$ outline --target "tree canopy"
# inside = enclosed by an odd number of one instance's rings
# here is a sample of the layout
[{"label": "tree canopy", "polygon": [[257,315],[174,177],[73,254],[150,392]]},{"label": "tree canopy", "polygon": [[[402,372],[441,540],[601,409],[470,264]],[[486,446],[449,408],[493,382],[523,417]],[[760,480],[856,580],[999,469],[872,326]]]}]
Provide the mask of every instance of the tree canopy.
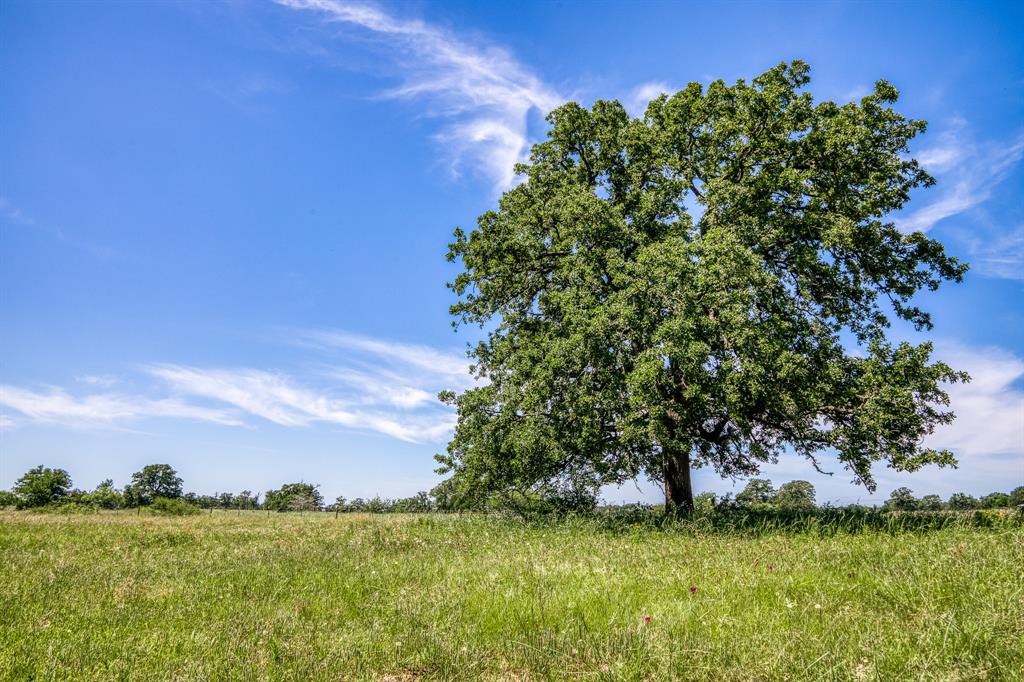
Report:
[{"label": "tree canopy", "polygon": [[174,499],[182,496],[183,482],[174,469],[168,464],[150,464],[132,475],[131,483],[125,488],[125,496],[129,504],[141,505],[149,505],[158,497]]},{"label": "tree canopy", "polygon": [[920,508],[920,502],[914,496],[912,490],[906,487],[899,487],[892,492],[889,499],[885,503],[884,508],[899,511],[913,511]]},{"label": "tree canopy", "polygon": [[793,480],[785,483],[779,487],[774,499],[775,504],[781,509],[793,511],[800,511],[813,510],[816,506],[815,488],[810,482],[802,480]]},{"label": "tree canopy", "polygon": [[489,332],[471,352],[482,385],[441,397],[458,408],[458,425],[438,471],[453,474],[444,493],[471,500],[502,492],[621,483],[642,474],[663,483],[668,507],[692,508],[690,467],[712,467],[723,476],[752,475],[788,448],[818,465],[823,453],[833,453],[856,481],[873,490],[872,464],[880,461],[899,471],[956,464],[951,452],[922,446],[922,438],[953,418],[942,384],[969,378],[931,357],[931,344],[892,343],[886,336],[892,316],[927,330],[933,323],[913,297],[948,280],[960,281],[967,268],[921,232],[901,233],[888,216],[908,202],[910,190],[935,182],[908,153],[908,144],[926,125],[893,111],[898,91],[884,80],[857,103],[814,102],[808,91],[809,67],[800,61],[778,65],[750,82],[695,84],[651,101],[643,118],[631,118],[617,101],[598,101],[589,109],[570,102],[549,114],[550,132],[517,169],[523,179],[468,233],[456,228],[447,258],[463,267],[450,286],[460,299],[451,309],[456,324],[478,324]]},{"label": "tree canopy", "polygon": [[307,511],[320,509],[323,504],[323,498],[316,485],[303,482],[283,484],[280,489],[274,489],[266,491],[264,505],[266,509],[278,511]]},{"label": "tree canopy", "polygon": [[755,478],[749,481],[743,491],[737,494],[736,499],[737,503],[744,506],[763,505],[769,504],[774,499],[776,492],[770,480]]},{"label": "tree canopy", "polygon": [[28,471],[15,482],[12,491],[17,496],[17,506],[22,507],[39,507],[58,501],[69,494],[73,481],[66,470],[58,468],[50,468],[40,465]]}]

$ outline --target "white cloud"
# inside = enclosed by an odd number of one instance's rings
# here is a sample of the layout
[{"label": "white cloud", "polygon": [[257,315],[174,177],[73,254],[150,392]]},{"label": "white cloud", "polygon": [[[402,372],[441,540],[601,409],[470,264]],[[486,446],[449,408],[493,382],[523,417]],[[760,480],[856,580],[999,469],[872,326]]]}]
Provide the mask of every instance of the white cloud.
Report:
[{"label": "white cloud", "polygon": [[205,89],[229,104],[245,112],[259,112],[261,103],[266,97],[290,93],[292,89],[290,85],[272,77],[260,74],[252,74],[238,78],[218,80],[211,79],[205,83]]},{"label": "white cloud", "polygon": [[270,372],[248,369],[237,370],[196,368],[173,365],[161,365],[149,368],[150,373],[168,383],[173,389],[190,395],[213,399],[233,405],[251,414],[284,426],[304,426],[315,418],[328,419],[342,407],[338,402],[296,386],[286,377]]},{"label": "white cloud", "polygon": [[[252,425],[252,417],[295,429],[322,424],[372,431],[409,442],[433,442],[445,440],[455,426],[455,411],[439,402],[436,394],[443,388],[461,389],[473,384],[465,357],[423,345],[405,344],[332,330],[292,331],[288,337],[329,358],[330,362],[295,376],[286,372],[248,368],[198,367],[175,364],[153,364],[142,367],[146,375],[157,380],[142,396],[102,391],[79,397],[59,388],[36,391],[14,386],[0,386],[0,405],[12,411],[0,415],[0,429],[28,423],[112,427],[125,422],[157,417],[194,419],[232,426]],[[110,388],[120,380],[108,375],[80,375],[74,380],[94,390]],[[163,393],[166,397],[147,397]]]},{"label": "white cloud", "polygon": [[979,144],[973,140],[963,119],[956,118],[938,137],[937,143],[922,150],[915,155],[924,168],[937,177],[938,197],[921,208],[894,222],[903,231],[927,231],[941,221],[964,212],[977,206],[990,198],[995,187],[1004,180],[1024,156],[1024,136],[1020,136],[1008,143],[998,144]]},{"label": "white cloud", "polygon": [[[218,423],[225,425],[238,425],[242,423],[233,413],[223,410],[188,404],[175,398],[153,399],[110,393],[76,397],[59,388],[51,388],[45,393],[8,385],[2,385],[0,389],[0,405],[13,410],[29,421],[75,426],[112,425],[121,422],[153,417],[180,418]],[[6,420],[8,426],[18,425],[21,421],[8,413]]]},{"label": "white cloud", "polygon": [[667,83],[658,81],[644,83],[632,89],[624,99],[623,104],[629,114],[634,117],[643,117],[650,101],[664,93],[674,93],[675,89]]},{"label": "white cloud", "polygon": [[33,226],[36,222],[20,208],[12,203],[11,200],[4,196],[0,196],[0,212],[10,220],[25,225]]},{"label": "white cloud", "polygon": [[954,369],[966,371],[973,377],[970,383],[953,385],[948,388],[951,409],[958,415],[952,424],[940,427],[926,441],[930,446],[953,449],[960,457],[962,466],[983,466],[981,459],[997,455],[1014,455],[1020,457],[1021,474],[1024,474],[1024,390],[1016,384],[1024,375],[1024,359],[1000,348],[973,348],[957,344],[937,344],[936,355]]},{"label": "white cloud", "polygon": [[[992,197],[996,187],[1008,177],[1024,157],[1024,134],[1006,144],[981,144],[973,140],[963,119],[957,118],[939,135],[936,143],[915,155],[924,168],[938,177],[939,194],[935,200],[895,223],[903,231],[918,230],[927,231],[941,221],[977,207]],[[976,211],[970,225],[953,231],[950,236],[953,243],[964,251],[973,272],[992,277],[1024,280],[1024,226],[1007,229],[1006,224],[995,224],[983,211]]]},{"label": "white cloud", "polygon": [[[949,408],[958,416],[953,423],[939,427],[925,441],[928,447],[953,449],[959,463],[958,469],[927,467],[915,472],[897,472],[879,464],[873,469],[878,487],[875,495],[853,483],[850,475],[835,458],[826,456],[821,459],[822,468],[835,474],[830,476],[817,473],[804,457],[791,453],[781,456],[778,463],[764,466],[758,477],[771,479],[775,484],[794,479],[808,480],[816,487],[818,503],[847,504],[851,503],[882,504],[896,487],[908,486],[919,495],[934,493],[947,497],[954,492],[964,491],[980,496],[996,490],[1008,491],[1024,482],[1024,388],[1020,385],[1024,375],[1024,358],[1004,349],[975,347],[949,342],[938,342],[935,355],[955,369],[969,372],[973,379],[970,383],[947,386],[951,401]],[[640,480],[638,491],[632,484],[603,490],[605,498],[611,501],[662,501],[662,492],[657,485]],[[705,469],[693,472],[695,489],[736,494],[746,486],[746,479],[721,479],[712,471]]]},{"label": "white cloud", "polygon": [[520,63],[506,50],[496,46],[474,45],[448,31],[421,21],[396,18],[373,6],[333,0],[277,0],[279,4],[295,9],[317,11],[329,21],[356,26],[368,31],[394,49],[406,77],[402,84],[384,93],[386,97],[424,100],[429,113],[449,120],[449,125],[437,136],[452,154],[453,172],[468,159],[492,180],[497,191],[514,185],[513,164],[526,158],[530,144],[528,122],[532,111],[545,115],[565,99]]},{"label": "white cloud", "polygon": [[27,212],[13,203],[10,199],[4,196],[0,196],[0,216],[10,222],[46,235],[59,242],[75,248],[83,250],[100,259],[110,259],[118,256],[118,252],[111,247],[95,244],[78,239],[59,228],[40,224]]},{"label": "white cloud", "polygon": [[437,401],[436,393],[408,385],[404,379],[391,372],[380,371],[375,373],[363,372],[348,368],[340,368],[333,371],[332,376],[348,386],[362,392],[364,396],[364,402],[373,403],[380,402],[400,408],[414,408]]},{"label": "white cloud", "polygon": [[972,233],[962,238],[966,245],[972,270],[981,274],[993,277],[1019,280],[1024,281],[1024,226],[1020,226],[1013,230],[1001,235],[988,235]]},{"label": "white cloud", "polygon": [[853,87],[849,90],[843,93],[839,98],[841,102],[850,102],[857,101],[869,95],[873,92],[873,88],[866,84],[860,84]]},{"label": "white cloud", "polygon": [[470,364],[465,354],[443,351],[429,346],[388,341],[349,333],[337,330],[294,330],[288,333],[295,342],[322,350],[336,350],[345,351],[351,359],[353,351],[367,355],[369,363],[379,371],[382,366],[398,371],[401,376],[410,377],[414,376],[418,382],[425,383],[432,389],[440,390],[445,388],[460,389],[473,385],[474,381],[469,372]]},{"label": "white cloud", "polygon": [[964,157],[965,150],[953,141],[939,145],[922,150],[916,157],[920,164],[931,173],[941,173],[950,169]]},{"label": "white cloud", "polygon": [[74,377],[76,382],[91,386],[95,386],[105,388],[109,388],[117,384],[119,380],[115,377],[108,375],[83,375]]},{"label": "white cloud", "polygon": [[[454,427],[454,417],[446,410],[394,413],[384,409],[354,408],[352,400],[328,392],[299,385],[291,378],[280,374],[250,369],[229,370],[163,365],[150,368],[150,372],[166,382],[177,392],[227,403],[254,415],[283,426],[302,427],[318,422],[336,424],[351,428],[371,430],[408,442],[432,441],[444,437]],[[372,400],[358,400],[362,403],[378,404]],[[364,393],[362,397],[372,397],[373,393]],[[403,407],[412,407],[408,402]]]}]

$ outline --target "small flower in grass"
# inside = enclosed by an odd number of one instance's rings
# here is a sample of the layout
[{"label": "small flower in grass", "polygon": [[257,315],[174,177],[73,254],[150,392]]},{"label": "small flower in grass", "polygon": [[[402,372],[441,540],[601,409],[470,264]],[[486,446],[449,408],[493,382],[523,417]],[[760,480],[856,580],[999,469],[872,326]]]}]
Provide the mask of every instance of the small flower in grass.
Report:
[{"label": "small flower in grass", "polygon": [[691,594],[695,594],[697,592],[698,588],[695,586],[691,586],[689,589],[689,590]]},{"label": "small flower in grass", "polygon": [[795,603],[788,600],[786,600],[785,604],[788,609],[792,609],[795,607]]},{"label": "small flower in grass", "polygon": [[651,621],[651,615],[645,615],[644,618],[644,622],[645,624],[649,624]]},{"label": "small flower in grass", "polygon": [[822,607],[823,606],[819,603],[817,603],[813,606],[816,610],[820,610]]}]

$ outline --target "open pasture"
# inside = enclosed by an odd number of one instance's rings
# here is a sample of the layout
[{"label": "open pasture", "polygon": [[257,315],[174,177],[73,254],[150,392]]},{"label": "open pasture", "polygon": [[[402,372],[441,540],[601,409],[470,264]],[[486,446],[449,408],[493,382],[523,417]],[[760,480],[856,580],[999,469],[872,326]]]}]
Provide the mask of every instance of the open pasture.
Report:
[{"label": "open pasture", "polygon": [[994,529],[958,528],[921,532],[820,535],[793,533],[745,534],[702,531],[697,528],[604,530],[592,523],[526,524],[474,516],[223,513],[167,519],[126,513],[79,515],[0,513],[0,678],[12,680],[205,680],[625,679],[736,680],[787,679],[908,680],[1021,680],[1024,666],[1024,533],[1019,526]]}]

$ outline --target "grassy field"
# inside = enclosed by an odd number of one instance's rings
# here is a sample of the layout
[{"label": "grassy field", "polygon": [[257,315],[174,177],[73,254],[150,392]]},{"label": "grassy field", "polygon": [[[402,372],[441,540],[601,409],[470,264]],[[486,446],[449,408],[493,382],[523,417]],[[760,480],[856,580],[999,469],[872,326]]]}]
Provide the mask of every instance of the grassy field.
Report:
[{"label": "grassy field", "polygon": [[611,532],[587,523],[541,526],[476,517],[231,513],[173,518],[113,514],[65,516],[0,512],[0,678],[15,680],[266,680],[566,679],[735,680],[788,679],[907,680],[1024,680],[1024,530],[951,528],[930,532],[841,534],[833,537],[788,533],[762,535],[646,529]]}]

